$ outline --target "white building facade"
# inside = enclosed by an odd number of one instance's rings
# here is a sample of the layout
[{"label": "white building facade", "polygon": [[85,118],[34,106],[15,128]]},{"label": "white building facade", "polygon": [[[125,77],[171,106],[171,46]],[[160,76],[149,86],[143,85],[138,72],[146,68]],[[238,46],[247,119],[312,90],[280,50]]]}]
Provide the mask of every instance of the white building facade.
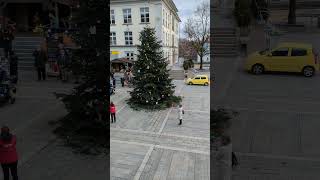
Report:
[{"label": "white building facade", "polygon": [[168,60],[168,64],[172,65],[178,62],[179,27],[181,21],[178,15],[178,11],[172,0],[110,0],[110,60],[121,58],[127,58],[131,60],[137,60],[137,47],[140,43],[139,39],[140,33],[145,26],[155,28],[157,37],[159,41],[162,41],[164,56]]}]

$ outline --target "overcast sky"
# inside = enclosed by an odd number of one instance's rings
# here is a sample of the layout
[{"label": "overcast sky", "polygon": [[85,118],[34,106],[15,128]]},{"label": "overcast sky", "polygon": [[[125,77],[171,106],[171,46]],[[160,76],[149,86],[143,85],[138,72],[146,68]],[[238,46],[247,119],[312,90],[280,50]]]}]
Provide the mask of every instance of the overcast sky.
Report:
[{"label": "overcast sky", "polygon": [[180,37],[184,37],[183,32],[183,28],[185,23],[188,18],[188,17],[192,16],[192,15],[196,8],[199,3],[200,5],[200,2],[205,1],[209,2],[209,0],[173,0],[179,12],[178,13],[181,20],[182,21],[180,25]]}]

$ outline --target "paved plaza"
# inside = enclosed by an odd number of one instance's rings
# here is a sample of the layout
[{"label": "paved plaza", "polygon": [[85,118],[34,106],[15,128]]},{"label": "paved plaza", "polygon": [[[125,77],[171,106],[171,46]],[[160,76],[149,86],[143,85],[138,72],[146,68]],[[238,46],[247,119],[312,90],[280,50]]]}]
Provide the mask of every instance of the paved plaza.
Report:
[{"label": "paved plaza", "polygon": [[209,134],[210,128],[209,112],[210,106],[210,88],[205,86],[187,86],[181,81],[174,81],[176,88],[176,95],[181,95],[183,99],[182,103],[185,110],[184,120],[181,126],[178,125],[178,117],[177,108],[175,107],[159,111],[135,111],[128,106],[125,101],[129,98],[128,88],[117,88],[116,94],[111,96],[111,100],[117,105],[117,122],[111,125],[111,179],[114,180],[153,180],[175,180],[179,179],[184,180],[210,180]]},{"label": "paved plaza", "polygon": [[[72,84],[62,83],[55,78],[51,78],[45,82],[38,82],[34,80],[36,76],[30,72],[20,72],[20,81],[18,85],[17,99],[15,104],[11,105],[9,104],[0,108],[0,125],[8,125],[17,136],[17,148],[19,155],[19,175],[21,179],[32,180],[66,180],[75,179],[79,180],[92,179],[106,179],[107,173],[107,169],[106,156],[97,156],[99,157],[79,155],[72,153],[72,149],[63,146],[63,143],[51,131],[55,128],[48,122],[57,120],[66,114],[63,104],[55,98],[53,92],[64,92],[68,91],[72,88]],[[2,172],[0,172],[0,176],[2,179]]]},{"label": "paved plaza", "polygon": [[[239,111],[239,116],[234,119],[232,127],[232,133],[233,149],[238,155],[240,163],[239,167],[233,171],[233,180],[315,180],[320,178],[320,144],[317,139],[320,135],[319,129],[320,125],[319,116],[320,98],[319,94],[320,90],[320,73],[311,78],[306,78],[299,74],[271,73],[257,76],[243,72],[243,58],[215,59],[216,80],[213,89],[213,104],[210,106],[223,106]],[[278,42],[285,41],[300,41],[312,43],[319,51],[319,35],[290,34],[285,36],[279,37]]]}]

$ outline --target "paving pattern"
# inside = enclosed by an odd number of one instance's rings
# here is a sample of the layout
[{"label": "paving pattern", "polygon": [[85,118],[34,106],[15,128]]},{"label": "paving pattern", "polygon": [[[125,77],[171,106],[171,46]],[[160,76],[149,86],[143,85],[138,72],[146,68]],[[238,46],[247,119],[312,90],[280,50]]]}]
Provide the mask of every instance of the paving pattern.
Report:
[{"label": "paving pattern", "polygon": [[[212,107],[223,106],[235,110],[239,112],[239,116],[234,119],[232,129],[233,149],[238,155],[240,166],[233,171],[233,180],[313,180],[320,179],[320,168],[319,164],[320,156],[320,144],[317,138],[320,136],[319,128],[320,124],[319,118],[320,114],[319,111],[320,73],[311,78],[306,78],[298,74],[274,73],[270,73],[257,76],[244,72],[243,67],[244,58],[236,58],[232,59],[215,59],[216,83],[213,88]],[[293,34],[280,37],[277,41],[300,41],[313,43],[315,48],[319,49],[320,45],[317,41],[320,36],[315,34],[309,35]],[[259,45],[258,40],[255,44]]]},{"label": "paving pattern", "polygon": [[182,126],[178,126],[178,115],[175,107],[160,111],[135,111],[125,104],[125,100],[129,97],[127,92],[131,89],[123,88],[118,88],[116,94],[111,96],[111,100],[117,105],[117,123],[111,124],[111,179],[132,180],[160,180],[164,179],[171,180],[181,179],[194,180],[209,180],[210,176],[209,153],[210,149],[209,142],[209,110],[210,106],[209,95],[209,87],[199,86],[188,86],[184,85],[183,81],[175,81],[176,89],[176,94],[183,97],[183,106],[186,111]]}]

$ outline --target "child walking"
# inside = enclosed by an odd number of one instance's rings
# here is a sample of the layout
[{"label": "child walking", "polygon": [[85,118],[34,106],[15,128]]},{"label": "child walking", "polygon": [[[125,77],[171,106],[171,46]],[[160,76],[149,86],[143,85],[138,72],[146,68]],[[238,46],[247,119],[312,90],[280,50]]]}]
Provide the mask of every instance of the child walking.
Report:
[{"label": "child walking", "polygon": [[178,111],[179,121],[179,125],[183,124],[182,123],[183,118],[184,110],[181,104],[180,103]]},{"label": "child walking", "polygon": [[116,121],[116,108],[113,102],[111,102],[110,107],[111,121],[111,123],[115,123]]}]

